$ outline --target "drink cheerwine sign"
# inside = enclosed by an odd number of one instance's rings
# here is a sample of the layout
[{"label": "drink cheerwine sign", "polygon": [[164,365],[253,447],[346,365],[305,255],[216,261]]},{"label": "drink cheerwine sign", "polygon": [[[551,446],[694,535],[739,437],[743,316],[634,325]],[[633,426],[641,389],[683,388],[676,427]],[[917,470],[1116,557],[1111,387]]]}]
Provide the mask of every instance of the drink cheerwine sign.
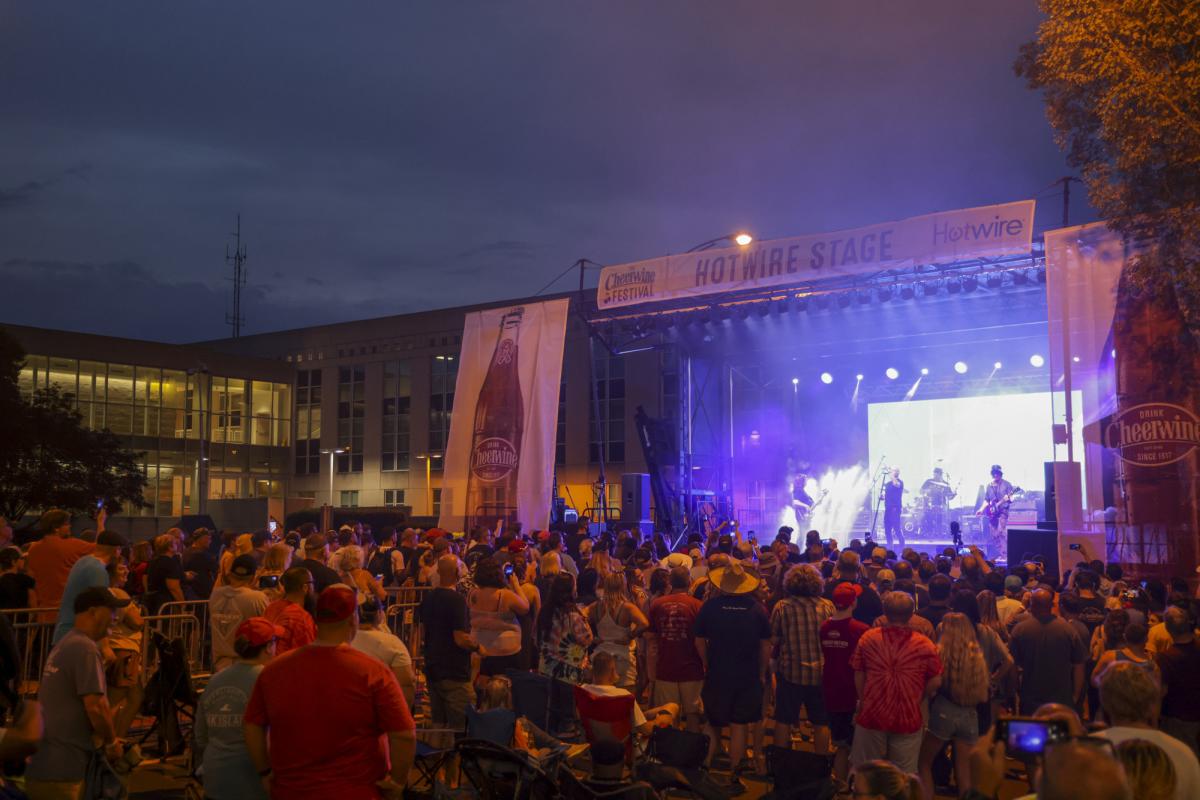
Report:
[{"label": "drink cheerwine sign", "polygon": [[828,278],[864,275],[883,269],[899,269],[921,264],[947,263],[971,257],[994,257],[1031,252],[1035,200],[937,213],[845,231],[757,242],[745,247],[732,247],[664,257],[604,268],[596,295],[600,310],[740,290],[789,286]]},{"label": "drink cheerwine sign", "polygon": [[558,399],[568,308],[567,299],[478,311],[466,316],[443,477],[439,526],[450,531],[466,530],[474,524],[493,526],[498,518],[521,522],[526,530],[547,527],[549,521]]}]

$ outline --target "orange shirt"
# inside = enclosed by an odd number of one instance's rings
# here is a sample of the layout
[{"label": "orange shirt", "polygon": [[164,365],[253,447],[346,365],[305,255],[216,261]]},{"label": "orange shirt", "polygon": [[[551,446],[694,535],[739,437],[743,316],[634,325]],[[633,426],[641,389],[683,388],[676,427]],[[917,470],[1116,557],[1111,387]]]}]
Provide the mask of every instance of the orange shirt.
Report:
[{"label": "orange shirt", "polygon": [[[70,537],[66,538],[51,534],[30,546],[26,559],[26,572],[35,579],[38,603],[39,607],[56,607],[60,605],[71,568],[81,557],[92,552],[95,545],[77,538]],[[49,614],[50,621],[55,620],[55,614]]]}]

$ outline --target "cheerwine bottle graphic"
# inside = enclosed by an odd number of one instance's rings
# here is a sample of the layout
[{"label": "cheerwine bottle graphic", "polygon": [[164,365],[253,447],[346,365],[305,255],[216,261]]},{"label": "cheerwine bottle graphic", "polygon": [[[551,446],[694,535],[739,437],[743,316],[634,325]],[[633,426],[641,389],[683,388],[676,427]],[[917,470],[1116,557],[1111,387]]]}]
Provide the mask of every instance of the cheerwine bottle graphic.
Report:
[{"label": "cheerwine bottle graphic", "polygon": [[470,466],[468,475],[466,513],[469,525],[480,523],[490,524],[501,516],[515,522],[518,477],[524,417],[524,408],[518,365],[518,336],[524,313],[524,307],[517,307],[505,313],[501,319],[499,337],[477,400],[474,418]]}]

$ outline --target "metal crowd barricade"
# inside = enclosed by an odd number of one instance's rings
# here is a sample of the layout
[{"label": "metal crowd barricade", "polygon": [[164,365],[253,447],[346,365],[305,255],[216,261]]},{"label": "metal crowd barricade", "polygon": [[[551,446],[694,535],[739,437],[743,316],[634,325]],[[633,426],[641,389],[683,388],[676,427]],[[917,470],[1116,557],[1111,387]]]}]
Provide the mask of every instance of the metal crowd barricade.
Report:
[{"label": "metal crowd barricade", "polygon": [[36,694],[42,672],[52,646],[52,642],[58,611],[57,607],[44,608],[0,610],[12,627],[20,661],[21,681],[18,690],[21,694],[31,696]]},{"label": "metal crowd barricade", "polygon": [[422,629],[417,618],[417,609],[431,587],[400,586],[386,588],[387,617],[389,630],[404,642],[418,669],[422,667]]},{"label": "metal crowd barricade", "polygon": [[193,678],[203,678],[211,673],[211,648],[209,640],[208,600],[164,602],[157,614],[144,616],[143,651],[143,669],[147,675],[152,674],[157,665],[157,654],[153,645],[151,632],[156,632],[169,640],[178,638],[183,641],[187,653],[190,670]]}]

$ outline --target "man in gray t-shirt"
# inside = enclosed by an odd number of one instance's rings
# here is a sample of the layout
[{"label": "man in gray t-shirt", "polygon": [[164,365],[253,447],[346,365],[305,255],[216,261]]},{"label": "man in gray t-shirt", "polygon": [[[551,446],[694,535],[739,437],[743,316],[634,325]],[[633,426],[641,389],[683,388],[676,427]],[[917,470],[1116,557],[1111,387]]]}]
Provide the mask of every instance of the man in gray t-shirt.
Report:
[{"label": "man in gray t-shirt", "polygon": [[106,687],[102,656],[96,642],[106,635],[114,619],[114,610],[129,605],[129,599],[119,599],[106,588],[91,587],[78,594],[72,604],[75,615],[72,628],[49,654],[41,679],[39,697],[45,720],[44,738],[26,770],[27,790],[30,796],[69,796],[81,786],[89,760],[97,748],[97,740],[105,746],[105,754],[112,760],[121,757],[122,747],[115,735],[111,711],[106,700]]},{"label": "man in gray t-shirt", "polygon": [[217,672],[233,664],[237,658],[234,643],[236,632],[240,624],[250,618],[263,615],[268,603],[265,594],[250,587],[258,568],[252,555],[238,556],[233,562],[228,573],[228,584],[215,588],[210,598],[209,609],[213,654],[213,673]]}]

